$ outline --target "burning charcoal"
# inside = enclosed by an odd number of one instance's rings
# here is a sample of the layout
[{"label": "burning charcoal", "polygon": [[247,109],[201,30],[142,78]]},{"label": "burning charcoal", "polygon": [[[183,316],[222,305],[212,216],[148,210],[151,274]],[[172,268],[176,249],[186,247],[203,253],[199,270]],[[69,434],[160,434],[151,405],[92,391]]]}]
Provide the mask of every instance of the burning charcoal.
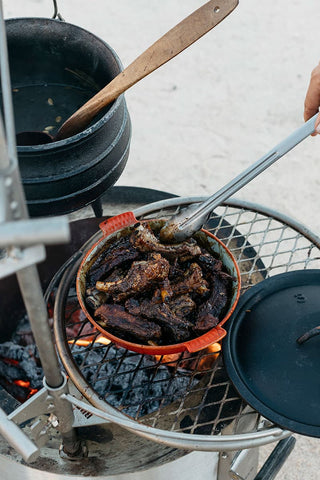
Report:
[{"label": "burning charcoal", "polygon": [[131,235],[130,240],[133,246],[142,252],[158,252],[164,255],[175,256],[181,256],[185,259],[199,255],[200,255],[201,251],[200,247],[196,243],[184,242],[182,243],[169,245],[160,243],[156,236],[154,234],[150,226],[146,224],[139,224],[135,229]]},{"label": "burning charcoal", "polygon": [[182,295],[180,296],[175,298],[174,300],[170,301],[169,306],[172,311],[177,317],[184,318],[188,317],[196,308],[196,304],[189,295]]},{"label": "burning charcoal", "polygon": [[196,263],[192,263],[189,268],[184,274],[184,278],[177,283],[172,285],[173,292],[176,296],[194,292],[202,296],[209,293],[208,283],[203,277],[202,271],[200,266]]},{"label": "burning charcoal", "polygon": [[34,345],[35,343],[34,337],[31,328],[27,315],[25,315],[19,323],[17,328],[12,338],[13,343],[19,344],[24,346],[27,345]]},{"label": "burning charcoal", "polygon": [[174,401],[185,396],[186,392],[198,383],[196,379],[177,371],[173,377],[167,366],[161,365],[152,356],[133,354],[124,355],[125,350],[112,345],[107,352],[101,348],[88,351],[75,345],[73,352],[74,359],[81,369],[87,381],[93,386],[94,390],[112,406],[119,409],[124,413],[134,418],[149,414]]},{"label": "burning charcoal", "polygon": [[123,238],[111,247],[107,249],[106,254],[100,259],[99,257],[99,262],[95,262],[91,268],[87,276],[87,284],[89,287],[95,285],[97,281],[103,279],[115,268],[126,264],[130,261],[135,261],[139,256],[139,252],[131,244],[128,238]]},{"label": "burning charcoal", "polygon": [[155,284],[155,282],[163,280],[168,276],[169,270],[169,262],[158,253],[153,253],[148,260],[138,261],[133,263],[125,278],[115,282],[97,282],[96,287],[97,289],[111,294],[115,302],[119,302],[127,298],[140,292],[144,292]]},{"label": "burning charcoal", "polygon": [[21,346],[10,341],[0,344],[0,375],[11,380],[29,380],[32,388],[37,389],[41,388],[43,375],[42,369],[39,365],[39,358],[37,349],[35,345]]},{"label": "burning charcoal", "polygon": [[140,342],[145,343],[151,340],[156,341],[160,339],[162,334],[161,329],[158,325],[153,322],[147,321],[137,316],[134,316],[127,312],[123,306],[117,305],[112,305],[104,304],[95,311],[95,317],[98,323],[112,333],[118,334],[121,337],[126,339],[131,338]]}]

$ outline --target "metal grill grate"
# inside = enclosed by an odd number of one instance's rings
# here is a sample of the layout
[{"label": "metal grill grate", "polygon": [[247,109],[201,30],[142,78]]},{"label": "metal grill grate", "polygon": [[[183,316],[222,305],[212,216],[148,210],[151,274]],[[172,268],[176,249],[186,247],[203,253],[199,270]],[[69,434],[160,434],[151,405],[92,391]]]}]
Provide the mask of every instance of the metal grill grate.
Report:
[{"label": "metal grill grate", "polygon": [[[88,322],[79,310],[74,288],[74,275],[79,264],[75,264],[69,276],[71,281],[59,293],[60,307],[56,329],[60,354],[67,372],[77,387],[89,401],[106,403],[134,419],[149,426],[169,431],[212,436],[218,434],[227,425],[234,421],[234,430],[248,412],[247,406],[238,395],[227,376],[220,353],[204,351],[193,354],[182,354],[158,358],[127,351],[112,344],[102,345],[100,334],[88,337]],[[269,212],[265,213],[248,207],[229,204],[217,209],[210,219],[206,227],[226,244],[237,259],[242,279],[242,292],[267,277],[292,270],[311,268],[320,268],[319,242],[312,242],[312,235],[300,226]],[[142,218],[154,218],[169,217],[181,208],[169,205],[149,212]],[[259,426],[255,423],[252,432]],[[84,339],[88,344],[83,346]]]}]

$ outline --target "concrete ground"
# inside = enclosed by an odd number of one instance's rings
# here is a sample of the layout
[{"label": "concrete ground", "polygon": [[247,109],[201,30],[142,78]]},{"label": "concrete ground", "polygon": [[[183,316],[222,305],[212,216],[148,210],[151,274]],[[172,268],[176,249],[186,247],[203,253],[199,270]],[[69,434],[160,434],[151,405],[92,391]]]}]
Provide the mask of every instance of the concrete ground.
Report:
[{"label": "concrete ground", "polygon": [[[269,150],[303,123],[303,103],[311,71],[320,59],[319,0],[293,0],[272,3],[266,0],[240,0],[240,4],[231,16],[182,54],[127,92],[126,97],[133,125],[133,133],[130,157],[126,169],[117,184],[148,187],[175,193],[183,196],[211,194]],[[96,1],[82,0],[59,1],[60,12],[65,19],[94,33],[106,41],[116,50],[125,66],[165,32],[204,2],[199,0],[163,0],[159,1],[141,0]],[[299,220],[320,235],[319,199],[320,185],[319,165],[320,138],[308,138],[267,171],[236,195],[240,198],[267,205]],[[278,480],[319,479],[320,440],[297,436],[298,440],[294,451],[277,477]],[[24,16],[52,16],[52,6],[50,0],[4,0],[5,17]],[[263,458],[272,447],[268,446],[261,449]]]}]

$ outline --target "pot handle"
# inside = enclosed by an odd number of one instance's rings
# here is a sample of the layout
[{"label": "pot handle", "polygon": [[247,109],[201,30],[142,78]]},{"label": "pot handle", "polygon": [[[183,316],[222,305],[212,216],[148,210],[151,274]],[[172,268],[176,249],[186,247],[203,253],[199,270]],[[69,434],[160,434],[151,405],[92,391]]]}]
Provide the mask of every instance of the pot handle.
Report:
[{"label": "pot handle", "polygon": [[99,224],[99,227],[102,231],[104,237],[109,235],[123,228],[133,225],[138,222],[133,212],[129,211],[113,217],[107,219]]},{"label": "pot handle", "polygon": [[216,343],[226,336],[227,332],[226,330],[219,326],[217,326],[200,337],[192,340],[189,342],[185,342],[184,344],[186,348],[189,353],[193,353],[203,349],[214,343]]},{"label": "pot handle", "polygon": [[57,0],[53,0],[54,10],[53,16],[52,17],[53,19],[57,18],[61,21],[65,21],[63,17],[61,15],[58,10]]}]

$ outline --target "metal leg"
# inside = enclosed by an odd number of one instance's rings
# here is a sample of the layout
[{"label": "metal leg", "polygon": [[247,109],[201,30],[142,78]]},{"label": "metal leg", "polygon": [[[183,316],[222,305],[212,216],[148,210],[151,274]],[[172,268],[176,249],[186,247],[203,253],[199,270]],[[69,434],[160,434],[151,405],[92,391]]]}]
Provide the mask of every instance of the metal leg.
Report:
[{"label": "metal leg", "polygon": [[103,216],[103,210],[102,201],[101,197],[100,197],[91,204],[91,206],[93,210],[96,217],[97,218],[99,218]]},{"label": "metal leg", "polygon": [[47,388],[52,395],[54,410],[58,420],[58,428],[61,434],[63,445],[62,449],[66,455],[74,456],[78,454],[80,449],[80,443],[76,437],[76,433],[72,426],[73,422],[73,411],[72,407],[69,403],[62,399],[60,395],[67,392],[67,386],[65,378],[61,371],[57,355],[55,350],[51,331],[48,321],[47,311],[42,292],[38,273],[35,266],[30,266],[18,272],[17,277],[28,315],[32,330],[38,350],[45,377],[45,381]]},{"label": "metal leg", "polygon": [[292,436],[287,438],[280,441],[274,449],[257,475],[253,480],[273,480],[276,476],[285,462],[292,451],[295,445],[296,439]]}]

